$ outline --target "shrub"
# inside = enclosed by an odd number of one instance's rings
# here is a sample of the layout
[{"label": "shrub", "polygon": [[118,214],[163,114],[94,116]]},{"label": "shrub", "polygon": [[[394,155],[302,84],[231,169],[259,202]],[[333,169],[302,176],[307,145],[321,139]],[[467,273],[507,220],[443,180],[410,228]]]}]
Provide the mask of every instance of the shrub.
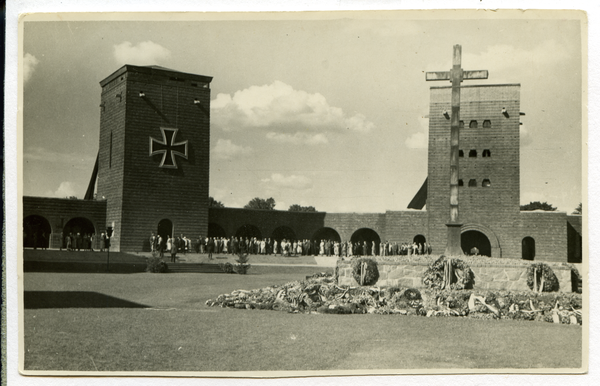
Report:
[{"label": "shrub", "polygon": [[223,263],[220,263],[218,264],[221,270],[225,273],[234,273],[233,265],[231,263],[227,262]]},{"label": "shrub", "polygon": [[377,264],[374,260],[366,258],[359,258],[353,260],[351,264],[352,268],[353,276],[357,283],[361,285],[368,285],[366,286],[374,285],[378,281],[379,277],[379,273]]},{"label": "shrub", "polygon": [[147,259],[147,265],[146,270],[147,272],[158,273],[164,273],[168,272],[168,267],[166,263],[161,259],[156,257],[152,257]]},{"label": "shrub", "polygon": [[238,253],[238,257],[236,260],[237,264],[233,265],[233,271],[239,274],[246,274],[251,265],[246,263],[249,261],[249,254],[243,251]]},{"label": "shrub", "polygon": [[538,292],[551,292],[558,291],[559,287],[559,283],[557,278],[552,269],[547,264],[543,263],[534,263],[528,267],[527,272],[527,284],[529,287],[531,289]]}]

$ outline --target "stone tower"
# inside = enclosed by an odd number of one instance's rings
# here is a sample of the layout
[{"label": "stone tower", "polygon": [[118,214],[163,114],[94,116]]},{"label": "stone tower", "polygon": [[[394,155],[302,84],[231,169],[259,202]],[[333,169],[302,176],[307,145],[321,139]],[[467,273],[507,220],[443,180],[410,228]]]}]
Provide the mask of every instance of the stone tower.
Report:
[{"label": "stone tower", "polygon": [[[461,86],[459,157],[459,222],[463,224],[461,230],[461,244],[467,254],[473,245],[483,254],[501,258],[503,253],[515,256],[520,255],[520,176],[519,172],[520,150],[519,138],[520,104],[520,84],[504,84],[500,85]],[[448,193],[449,189],[450,121],[451,87],[431,87],[430,96],[428,174],[428,188],[427,207],[430,241],[435,251],[443,251],[446,244],[449,207]],[[514,251],[502,250],[501,245],[505,248],[514,248]]]},{"label": "stone tower", "polygon": [[114,232],[110,250],[131,251],[149,250],[149,237],[151,232],[160,233],[164,236],[182,234],[194,239],[201,235],[206,235],[208,224],[209,161],[210,131],[210,83],[213,77],[184,73],[156,66],[141,66],[125,65],[102,81],[99,159],[98,164],[97,197],[107,200],[106,225],[114,224]]}]

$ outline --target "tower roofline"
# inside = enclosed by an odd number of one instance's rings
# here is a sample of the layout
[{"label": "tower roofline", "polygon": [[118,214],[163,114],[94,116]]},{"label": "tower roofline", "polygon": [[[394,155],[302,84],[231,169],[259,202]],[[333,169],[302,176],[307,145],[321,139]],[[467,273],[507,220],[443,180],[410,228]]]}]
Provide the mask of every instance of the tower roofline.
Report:
[{"label": "tower roofline", "polygon": [[[460,88],[468,88],[487,87],[497,87],[516,86],[520,87],[522,85],[519,83],[509,83],[505,84],[492,84],[472,85],[461,85]],[[431,86],[430,89],[448,89],[452,88],[451,84],[450,86]]]},{"label": "tower roofline", "polygon": [[129,72],[141,73],[143,74],[170,77],[181,78],[192,80],[208,83],[212,81],[213,77],[201,75],[182,72],[155,65],[143,66],[138,66],[126,64],[104,79],[99,83],[102,87],[123,74]]}]

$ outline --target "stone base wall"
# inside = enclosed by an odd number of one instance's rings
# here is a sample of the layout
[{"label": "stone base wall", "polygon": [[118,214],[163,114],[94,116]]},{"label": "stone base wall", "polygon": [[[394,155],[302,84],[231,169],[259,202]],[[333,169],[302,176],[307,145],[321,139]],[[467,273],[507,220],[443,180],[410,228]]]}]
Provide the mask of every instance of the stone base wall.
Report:
[{"label": "stone base wall", "polygon": [[[492,290],[530,291],[527,285],[527,266],[521,265],[483,265],[481,266],[470,266],[475,276],[474,289]],[[378,261],[379,279],[375,286],[384,287],[390,287],[395,286],[399,287],[420,288],[424,287],[422,281],[423,273],[428,269],[428,265],[421,263],[408,264],[404,263],[382,262]],[[559,292],[572,292],[571,271],[567,267],[549,264],[559,281]],[[353,278],[351,265],[349,261],[338,261],[339,285],[358,286],[357,281]]]}]

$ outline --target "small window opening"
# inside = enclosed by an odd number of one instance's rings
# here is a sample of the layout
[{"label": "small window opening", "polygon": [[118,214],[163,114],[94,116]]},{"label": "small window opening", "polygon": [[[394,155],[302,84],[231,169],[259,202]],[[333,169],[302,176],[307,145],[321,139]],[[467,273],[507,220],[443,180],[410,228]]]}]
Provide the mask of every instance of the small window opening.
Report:
[{"label": "small window opening", "polygon": [[464,183],[462,179],[459,179],[458,182],[458,186],[464,186]]},{"label": "small window opening", "polygon": [[482,157],[491,157],[491,153],[489,149],[484,149],[483,154],[482,152]]},{"label": "small window opening", "polygon": [[491,128],[491,121],[489,120],[484,120],[483,124],[483,128]]},{"label": "small window opening", "polygon": [[191,83],[191,86],[194,87],[198,87],[198,84],[196,83]]},{"label": "small window opening", "polygon": [[477,186],[476,179],[470,179],[468,185],[470,187],[475,187]]},{"label": "small window opening", "polygon": [[461,120],[459,122],[459,128],[464,128],[464,122],[465,121]]},{"label": "small window opening", "polygon": [[459,157],[464,157],[464,151],[463,150],[459,150]]},{"label": "small window opening", "polygon": [[472,120],[471,122],[470,120],[470,124],[469,127],[472,128],[477,128],[478,126],[478,124],[476,120]]},{"label": "small window opening", "polygon": [[489,179],[484,179],[482,182],[482,187],[490,187],[491,183]]},{"label": "small window opening", "polygon": [[477,151],[474,149],[473,149],[469,151],[469,157],[477,157]]}]

